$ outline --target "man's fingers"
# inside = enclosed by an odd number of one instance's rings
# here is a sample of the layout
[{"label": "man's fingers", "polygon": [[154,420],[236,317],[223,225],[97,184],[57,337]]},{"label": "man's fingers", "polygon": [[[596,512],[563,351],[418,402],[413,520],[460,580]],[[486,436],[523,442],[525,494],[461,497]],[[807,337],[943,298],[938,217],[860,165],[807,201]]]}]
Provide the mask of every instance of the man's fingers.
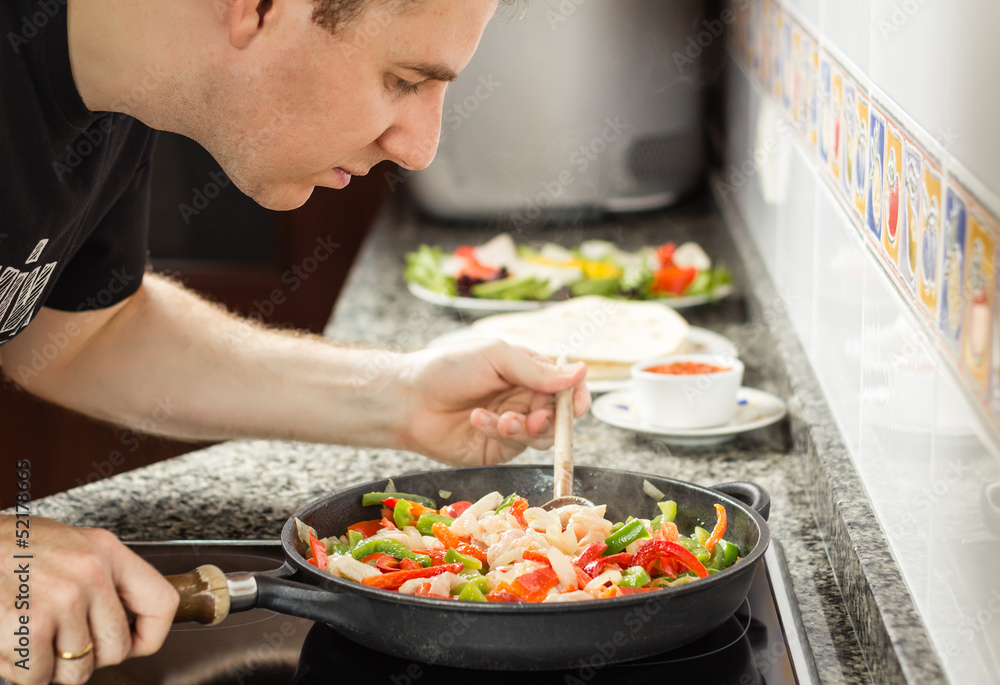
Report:
[{"label": "man's fingers", "polygon": [[114,577],[121,600],[135,616],[135,630],[131,637],[131,648],[126,657],[146,656],[155,653],[163,643],[172,625],[179,601],[178,593],[155,568],[123,546],[115,560]]},{"label": "man's fingers", "polygon": [[497,352],[491,355],[491,360],[502,378],[513,385],[526,387],[538,392],[555,393],[562,389],[581,383],[586,375],[586,365],[580,362],[559,367],[539,355],[533,354],[526,354],[521,350],[507,345],[493,348]]},{"label": "man's fingers", "polygon": [[[96,644],[92,645],[91,629],[86,615],[75,611],[63,619],[54,640],[55,654],[53,680],[58,683],[68,685],[76,685],[87,681],[95,668]],[[75,655],[78,658],[67,658]]]}]

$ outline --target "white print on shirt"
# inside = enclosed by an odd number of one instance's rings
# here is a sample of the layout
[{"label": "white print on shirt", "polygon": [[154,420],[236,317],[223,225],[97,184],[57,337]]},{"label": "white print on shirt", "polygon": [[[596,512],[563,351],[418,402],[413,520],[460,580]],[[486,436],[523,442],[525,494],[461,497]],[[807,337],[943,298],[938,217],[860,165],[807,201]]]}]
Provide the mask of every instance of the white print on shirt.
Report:
[{"label": "white print on shirt", "polygon": [[[28,324],[37,303],[49,280],[57,261],[35,267],[31,272],[25,272],[13,267],[4,267],[0,275],[0,335],[13,334]],[[42,239],[31,252],[26,265],[37,261],[48,242],[48,239]]]},{"label": "white print on shirt", "polygon": [[36,262],[45,246],[48,244],[48,238],[39,241],[29,257],[24,264],[30,264]]}]

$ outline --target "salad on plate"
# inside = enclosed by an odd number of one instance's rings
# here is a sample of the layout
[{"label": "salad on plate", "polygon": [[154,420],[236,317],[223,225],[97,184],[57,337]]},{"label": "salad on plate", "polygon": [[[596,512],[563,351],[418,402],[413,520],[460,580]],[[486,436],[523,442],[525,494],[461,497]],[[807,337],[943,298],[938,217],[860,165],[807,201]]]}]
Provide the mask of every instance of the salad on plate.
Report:
[{"label": "salad on plate", "polygon": [[406,256],[405,281],[437,296],[500,301],[541,303],[591,295],[624,299],[665,301],[695,298],[706,301],[728,294],[732,274],[723,266],[715,264],[697,243],[665,243],[657,247],[647,246],[631,252],[623,250],[610,241],[589,240],[572,249],[548,242],[538,247],[516,244],[510,234],[502,233],[481,246],[464,245],[449,253],[439,247],[423,245]]}]

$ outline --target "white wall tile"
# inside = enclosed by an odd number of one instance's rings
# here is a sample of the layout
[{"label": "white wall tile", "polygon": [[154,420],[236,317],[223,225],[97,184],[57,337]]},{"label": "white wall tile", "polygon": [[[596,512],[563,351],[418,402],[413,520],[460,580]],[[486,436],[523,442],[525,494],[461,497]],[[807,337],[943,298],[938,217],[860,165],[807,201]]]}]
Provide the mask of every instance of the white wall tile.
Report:
[{"label": "white wall tile", "polygon": [[925,505],[935,513],[931,519],[930,536],[935,543],[933,571],[923,612],[932,638],[953,682],[994,682],[1000,669],[1000,578],[996,571],[1000,566],[1000,519],[986,512],[982,500],[984,487],[1000,480],[1000,462],[978,435],[974,410],[955,383],[950,370],[942,368],[938,370],[937,412],[931,477],[925,488]]},{"label": "white wall tile", "polygon": [[795,17],[806,24],[809,31],[815,35],[821,28],[822,24],[824,5],[830,3],[823,0],[787,0],[783,4],[784,7],[794,13]]},{"label": "white wall tile", "polygon": [[918,604],[926,599],[928,584],[927,570],[931,560],[932,546],[929,533],[932,511],[925,504],[922,494],[931,476],[936,375],[927,338],[900,298],[896,295],[870,255],[866,259],[862,348],[861,432],[858,465],[874,506],[905,578]]},{"label": "white wall tile", "polygon": [[871,47],[872,27],[871,17],[872,3],[868,0],[838,0],[827,4],[823,17],[823,33],[830,42],[865,75],[869,74]]},{"label": "white wall tile", "polygon": [[948,73],[943,51],[943,36],[947,35],[949,23],[955,13],[953,3],[912,0],[872,0],[871,61],[870,74],[874,83],[881,89],[924,129],[934,136],[947,125],[947,80],[954,75]]},{"label": "white wall tile", "polygon": [[783,142],[790,147],[787,180],[778,209],[777,257],[773,277],[781,295],[784,299],[794,326],[805,349],[811,350],[815,309],[813,305],[815,266],[816,204],[817,183],[821,182],[816,176],[815,168],[799,146],[789,139]]},{"label": "white wall tile", "polygon": [[815,299],[816,319],[814,333],[812,363],[849,449],[856,458],[859,449],[861,372],[862,307],[865,270],[865,251],[847,217],[825,184],[821,184],[817,199],[817,221],[815,275]]},{"label": "white wall tile", "polygon": [[941,37],[940,48],[947,73],[945,81],[946,119],[945,130],[941,132],[932,131],[944,146],[996,194],[1000,194],[1000,127],[996,124],[997,113],[1000,109],[1000,93],[995,76],[1000,70],[1000,42],[997,38],[997,28],[1000,24],[1000,4],[994,0],[951,0],[947,5],[955,18]]},{"label": "white wall tile", "polygon": [[736,156],[729,161],[746,176],[746,183],[739,189],[744,198],[745,218],[764,261],[771,273],[775,272],[777,253],[778,212],[777,203],[782,185],[788,151],[782,144],[783,135],[777,130],[778,108],[773,99],[763,97],[757,89],[751,89],[749,96],[749,135],[746,146],[741,150],[733,150]]}]

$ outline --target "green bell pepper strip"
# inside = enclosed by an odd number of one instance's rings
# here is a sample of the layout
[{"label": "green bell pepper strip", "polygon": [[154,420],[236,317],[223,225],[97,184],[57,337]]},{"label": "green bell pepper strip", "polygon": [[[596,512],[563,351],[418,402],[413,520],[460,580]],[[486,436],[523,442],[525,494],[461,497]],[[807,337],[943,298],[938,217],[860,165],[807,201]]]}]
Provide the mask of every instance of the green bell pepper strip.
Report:
[{"label": "green bell pepper strip", "polygon": [[[691,537],[695,539],[704,547],[710,536],[710,533],[705,529],[699,526],[696,526]],[[707,546],[706,549],[707,552]]]},{"label": "green bell pepper strip", "polygon": [[610,556],[622,552],[628,545],[637,540],[650,537],[649,533],[645,528],[641,520],[635,519],[627,523],[607,537],[604,541],[607,546],[601,556]]},{"label": "green bell pepper strip", "polygon": [[467,601],[488,602],[482,590],[477,585],[475,582],[469,582],[464,585],[458,595],[458,600],[463,601]]},{"label": "green bell pepper strip", "polygon": [[350,552],[350,547],[340,542],[338,537],[333,536],[321,539],[327,550],[328,554],[334,555],[335,554],[344,554]]},{"label": "green bell pepper strip", "polygon": [[436,501],[431,498],[421,495],[396,492],[372,492],[362,495],[362,506],[369,506],[380,505],[382,501],[388,498],[404,499],[412,501],[432,509],[437,509]]},{"label": "green bell pepper strip", "polygon": [[387,538],[370,538],[360,543],[350,551],[355,559],[360,560],[375,553],[388,554],[398,559],[407,558],[419,562],[423,566],[428,568],[431,564],[431,557],[427,555],[414,553],[398,541]]},{"label": "green bell pepper strip", "polygon": [[349,549],[352,550],[365,539],[364,535],[360,532],[355,530],[348,530],[347,532]]},{"label": "green bell pepper strip", "polygon": [[501,501],[500,505],[496,508],[495,513],[499,514],[502,510],[511,506],[518,498],[517,493],[512,493]]},{"label": "green bell pepper strip", "polygon": [[393,509],[393,521],[400,530],[411,524],[411,518],[410,511],[412,506],[410,502],[404,499],[398,499]]},{"label": "green bell pepper strip", "polygon": [[478,570],[482,568],[482,563],[477,559],[471,556],[460,553],[453,548],[449,548],[446,553],[444,558],[446,563],[463,563],[466,569]]},{"label": "green bell pepper strip", "polygon": [[709,560],[705,565],[708,570],[722,570],[725,566],[725,549],[724,545],[720,543],[715,546],[710,554]]},{"label": "green bell pepper strip", "polygon": [[667,522],[671,522],[675,519],[677,511],[677,506],[675,501],[671,500],[665,500],[657,503],[663,517],[662,521]]},{"label": "green bell pepper strip", "polygon": [[678,544],[694,554],[698,561],[705,565],[709,561],[710,553],[705,549],[703,545],[693,538],[679,537]]},{"label": "green bell pepper strip", "polygon": [[649,583],[651,579],[647,572],[640,566],[633,566],[628,568],[623,572],[621,581],[619,583],[620,586],[631,587],[635,588],[642,587]]},{"label": "green bell pepper strip", "polygon": [[417,530],[423,535],[433,535],[432,527],[434,523],[442,523],[448,527],[454,522],[454,518],[440,514],[424,512],[419,518],[416,523]]},{"label": "green bell pepper strip", "polygon": [[618,522],[612,525],[611,532],[613,534],[620,530],[625,524],[625,522]]},{"label": "green bell pepper strip", "polygon": [[726,541],[722,538],[716,546],[724,546],[724,563],[723,568],[727,568],[737,561],[740,551],[738,545]]}]

